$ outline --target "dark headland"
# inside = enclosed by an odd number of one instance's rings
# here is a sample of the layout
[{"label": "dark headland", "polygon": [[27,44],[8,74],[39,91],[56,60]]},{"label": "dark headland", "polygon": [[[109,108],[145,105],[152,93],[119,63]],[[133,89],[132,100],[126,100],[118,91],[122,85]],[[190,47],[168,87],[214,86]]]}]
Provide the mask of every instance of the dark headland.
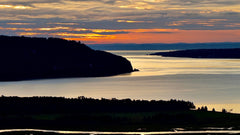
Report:
[{"label": "dark headland", "polygon": [[234,48],[232,49],[200,49],[186,50],[182,50],[166,52],[159,52],[151,54],[152,55],[160,55],[166,57],[178,57],[195,58],[215,58],[232,59],[239,59],[240,57],[240,48]]},{"label": "dark headland", "polygon": [[87,77],[108,76],[131,72],[133,71],[131,63],[126,59],[120,56],[115,55],[107,52],[102,51],[94,50],[88,47],[80,42],[72,41],[56,38],[46,38],[6,36],[0,36],[0,59],[1,63],[0,70],[0,81],[10,81],[30,79],[54,78],[67,77]]}]

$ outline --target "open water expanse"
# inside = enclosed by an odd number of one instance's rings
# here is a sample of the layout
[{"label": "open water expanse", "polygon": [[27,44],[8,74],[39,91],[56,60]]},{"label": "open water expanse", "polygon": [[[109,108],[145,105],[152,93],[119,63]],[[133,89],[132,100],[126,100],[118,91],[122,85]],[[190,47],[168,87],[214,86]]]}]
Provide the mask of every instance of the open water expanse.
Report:
[{"label": "open water expanse", "polygon": [[182,58],[176,58],[146,55],[158,51],[154,50],[155,51],[111,51],[112,53],[124,56],[132,62],[133,67],[139,69],[139,72],[109,77],[89,78],[76,78],[54,79],[26,81],[10,82],[0,82],[0,94],[7,96],[57,96],[74,97],[83,96],[97,98],[117,98],[121,99],[123,98],[157,100],[168,100],[172,99],[187,100],[194,102],[197,106],[207,105],[210,111],[213,107],[218,111],[219,111],[223,108],[235,113],[240,113],[240,59],[204,59]]}]

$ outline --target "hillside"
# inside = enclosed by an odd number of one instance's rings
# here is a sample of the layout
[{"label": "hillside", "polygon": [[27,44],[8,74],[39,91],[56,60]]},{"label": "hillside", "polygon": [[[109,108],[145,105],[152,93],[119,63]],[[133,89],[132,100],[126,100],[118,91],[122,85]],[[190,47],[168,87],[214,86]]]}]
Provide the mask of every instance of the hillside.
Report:
[{"label": "hillside", "polygon": [[0,59],[1,63],[0,70],[0,81],[9,81],[31,79],[49,78],[70,77],[86,77],[107,76],[131,72],[133,71],[131,64],[128,60],[120,56],[114,55],[110,53],[101,51],[94,50],[79,42],[73,41],[68,41],[63,39],[53,38],[40,38],[20,37],[0,36]]},{"label": "hillside", "polygon": [[159,52],[151,54],[152,55],[160,55],[166,57],[179,57],[196,58],[216,58],[233,59],[239,59],[240,57],[240,48],[235,48],[233,49],[203,49],[185,50],[174,51],[166,52]]}]

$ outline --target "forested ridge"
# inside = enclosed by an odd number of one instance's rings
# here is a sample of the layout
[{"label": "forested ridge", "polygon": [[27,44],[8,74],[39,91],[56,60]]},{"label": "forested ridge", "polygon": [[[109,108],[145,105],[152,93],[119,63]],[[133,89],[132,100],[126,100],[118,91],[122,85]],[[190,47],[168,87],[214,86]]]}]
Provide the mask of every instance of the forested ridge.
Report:
[{"label": "forested ridge", "polygon": [[120,56],[115,55],[107,52],[102,51],[94,50],[90,48],[81,42],[64,40],[65,39],[53,38],[40,38],[32,37],[0,36],[0,59],[1,63],[0,70],[0,80],[5,81],[32,79],[50,78],[69,77],[78,77],[107,76],[119,74],[132,72],[133,70],[130,62],[126,59]]}]

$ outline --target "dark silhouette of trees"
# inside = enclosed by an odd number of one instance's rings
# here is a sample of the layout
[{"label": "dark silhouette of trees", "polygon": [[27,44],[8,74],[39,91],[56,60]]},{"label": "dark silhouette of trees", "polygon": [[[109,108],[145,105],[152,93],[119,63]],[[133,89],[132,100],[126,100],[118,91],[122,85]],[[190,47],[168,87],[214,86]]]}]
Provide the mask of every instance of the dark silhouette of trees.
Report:
[{"label": "dark silhouette of trees", "polygon": [[240,116],[235,114],[203,111],[192,111],[195,107],[193,103],[188,101],[174,100],[167,101],[157,100],[152,100],[150,101],[146,100],[116,99],[104,99],[106,98],[99,99],[87,98],[83,96],[76,98],[52,97],[10,97],[0,96],[0,129],[47,129],[70,130],[93,131],[137,131],[138,128],[146,129],[146,131],[163,130],[169,130],[176,127],[180,127],[184,128],[191,127],[190,129],[201,129],[204,127],[218,126],[225,127],[239,127]]},{"label": "dark silhouette of trees", "polygon": [[227,113],[227,111],[224,107],[222,110],[222,113]]},{"label": "dark silhouette of trees", "polygon": [[208,109],[206,105],[204,108],[204,111],[208,111]]},{"label": "dark silhouette of trees", "polygon": [[99,99],[87,98],[83,96],[76,98],[53,97],[8,97],[2,96],[0,99],[0,113],[25,113],[23,114],[32,113],[68,113],[76,112],[80,113],[85,112],[148,112],[159,111],[182,110],[188,110],[196,108],[192,102],[175,100],[166,101],[158,100],[160,101],[151,100],[153,101],[143,100],[138,100],[124,99],[120,100],[116,99],[104,99],[106,98]]},{"label": "dark silhouette of trees", "polygon": [[212,110],[212,112],[216,112],[214,107]]},{"label": "dark silhouette of trees", "polygon": [[197,110],[200,111],[208,111],[208,110],[207,106],[203,106],[200,108],[199,106]]},{"label": "dark silhouette of trees", "polygon": [[80,42],[72,41],[68,41],[63,39],[53,38],[40,38],[20,37],[0,36],[0,59],[1,63],[0,70],[0,80],[17,80],[30,79],[47,78],[70,77],[78,77],[101,76],[106,76],[119,74],[124,73],[132,72],[133,70],[130,62],[124,58],[113,54],[101,51],[94,50],[88,47]]}]

